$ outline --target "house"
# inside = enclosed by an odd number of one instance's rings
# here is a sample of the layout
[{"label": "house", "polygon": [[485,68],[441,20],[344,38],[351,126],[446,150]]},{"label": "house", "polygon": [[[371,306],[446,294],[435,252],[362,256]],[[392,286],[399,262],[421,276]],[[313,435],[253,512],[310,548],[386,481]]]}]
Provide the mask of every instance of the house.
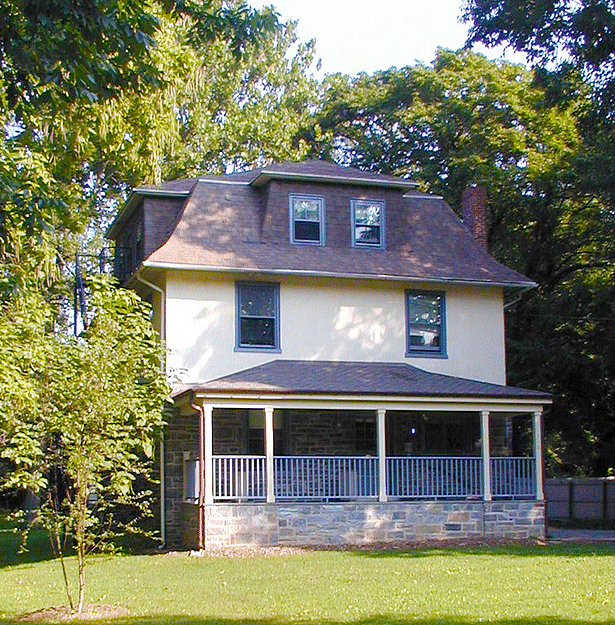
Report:
[{"label": "house", "polygon": [[[161,447],[161,528],[167,544],[201,548],[250,544],[336,544],[482,536],[517,538],[544,536],[541,414],[550,399],[547,394],[505,385],[504,303],[534,283],[495,261],[441,197],[421,193],[412,181],[317,161],[277,164],[246,172],[181,180],[135,189],[108,232],[116,244],[115,274],[153,303],[155,320],[168,349],[168,373],[175,380],[174,405]],[[468,223],[480,235],[482,199],[480,189],[470,189],[464,199]]]}]

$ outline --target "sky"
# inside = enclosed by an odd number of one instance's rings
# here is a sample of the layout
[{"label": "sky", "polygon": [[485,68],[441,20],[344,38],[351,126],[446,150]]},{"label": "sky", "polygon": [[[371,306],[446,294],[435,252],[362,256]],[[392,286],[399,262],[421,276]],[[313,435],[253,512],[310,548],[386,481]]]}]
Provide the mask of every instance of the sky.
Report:
[{"label": "sky", "polygon": [[[428,64],[433,61],[438,47],[456,50],[465,44],[468,26],[459,22],[462,0],[248,0],[254,8],[273,4],[284,22],[290,19],[298,20],[298,31],[301,42],[316,38],[316,52],[322,63],[321,73],[332,73],[339,72],[351,75],[364,71],[369,74],[395,66],[399,68],[413,64],[418,61]],[[490,58],[501,58],[501,51],[492,51],[481,48],[474,48],[479,52],[486,54]],[[520,57],[507,56],[508,60],[522,61]]]}]

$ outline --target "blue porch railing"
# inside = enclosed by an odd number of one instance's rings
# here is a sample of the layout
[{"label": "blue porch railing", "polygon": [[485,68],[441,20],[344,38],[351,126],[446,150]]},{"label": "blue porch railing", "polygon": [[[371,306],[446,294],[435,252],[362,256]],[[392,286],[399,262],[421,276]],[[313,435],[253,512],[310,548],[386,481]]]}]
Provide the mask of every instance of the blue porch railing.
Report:
[{"label": "blue porch railing", "polygon": [[[376,499],[378,495],[378,457],[318,456],[276,456],[274,460],[274,495],[276,500],[347,500]],[[415,457],[386,457],[386,480],[387,496],[392,499],[465,499],[483,497],[483,474],[482,457],[416,456]],[[264,456],[215,455],[213,459],[213,500],[229,501],[266,500],[266,460]],[[535,476],[535,461],[533,457],[494,457],[490,459],[491,475],[491,489],[493,498],[534,498],[536,493]]]}]

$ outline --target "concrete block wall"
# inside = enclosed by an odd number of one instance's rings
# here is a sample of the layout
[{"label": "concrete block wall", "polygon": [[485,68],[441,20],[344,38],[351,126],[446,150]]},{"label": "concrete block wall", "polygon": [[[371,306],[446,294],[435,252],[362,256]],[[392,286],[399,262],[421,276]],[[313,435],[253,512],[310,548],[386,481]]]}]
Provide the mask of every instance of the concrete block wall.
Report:
[{"label": "concrete block wall", "polygon": [[[374,543],[389,543],[472,538],[497,538],[513,540],[545,538],[544,503],[532,501],[486,502],[449,501],[445,502],[393,502],[287,503],[263,504],[215,504],[205,507],[206,547],[259,546],[281,545],[292,546],[332,546],[344,544],[367,545]],[[185,536],[196,538],[196,514],[191,515],[194,526],[186,528]],[[193,541],[185,547],[195,547]]]}]

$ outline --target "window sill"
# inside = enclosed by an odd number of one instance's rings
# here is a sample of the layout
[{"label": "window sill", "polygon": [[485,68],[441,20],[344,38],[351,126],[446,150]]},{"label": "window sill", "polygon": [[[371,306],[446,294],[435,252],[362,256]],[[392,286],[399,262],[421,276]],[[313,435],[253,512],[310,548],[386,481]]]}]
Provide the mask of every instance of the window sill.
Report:
[{"label": "window sill", "polygon": [[448,359],[448,353],[432,352],[428,352],[412,351],[410,352],[406,352],[405,357],[408,358],[423,358]]},{"label": "window sill", "polygon": [[264,353],[282,353],[281,349],[276,347],[256,346],[237,346],[233,349],[236,352]]}]

